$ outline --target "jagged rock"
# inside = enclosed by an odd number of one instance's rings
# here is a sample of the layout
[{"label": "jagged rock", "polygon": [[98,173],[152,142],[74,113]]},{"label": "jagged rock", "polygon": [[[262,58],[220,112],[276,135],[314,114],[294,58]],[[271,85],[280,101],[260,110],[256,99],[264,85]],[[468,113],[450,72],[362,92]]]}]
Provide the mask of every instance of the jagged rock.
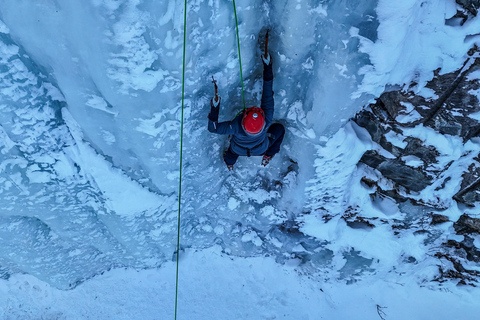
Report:
[{"label": "jagged rock", "polygon": [[453,226],[457,234],[470,234],[475,233],[480,234],[480,219],[471,217],[466,214],[462,214],[462,215],[457,222],[455,222]]},{"label": "jagged rock", "polygon": [[425,146],[421,140],[417,138],[411,137],[406,137],[404,141],[407,142],[407,146],[405,147],[403,155],[412,155],[417,157],[423,160],[427,167],[429,164],[438,163],[436,158],[440,155],[438,151],[432,146]]},{"label": "jagged rock", "polygon": [[460,136],[462,133],[462,124],[455,119],[455,118],[445,111],[441,111],[432,121],[432,125],[439,133],[455,136]]},{"label": "jagged rock", "polygon": [[388,126],[383,125],[383,121],[377,117],[373,113],[363,110],[356,114],[354,119],[355,123],[364,128],[368,131],[373,141],[379,143],[382,138],[387,133],[391,130]]},{"label": "jagged rock", "polygon": [[[474,136],[478,135],[479,124],[478,121],[469,117],[470,114],[480,111],[479,102],[477,96],[471,93],[479,89],[480,85],[478,79],[474,80],[467,79],[467,75],[479,69],[479,60],[473,57],[466,61],[463,68],[454,72],[443,75],[439,75],[437,70],[433,80],[426,85],[434,90],[439,97],[432,103],[425,103],[426,108],[424,111],[424,124],[431,127],[440,132],[446,134],[461,136],[465,141]],[[416,110],[421,113],[418,109]]]},{"label": "jagged rock", "polygon": [[382,94],[379,98],[388,113],[392,119],[395,119],[398,115],[400,110],[404,109],[400,102],[403,100],[405,100],[403,96],[400,92],[396,91],[392,91],[390,92],[386,92]]},{"label": "jagged rock", "polygon": [[456,201],[472,206],[475,204],[473,203],[480,201],[480,160],[480,155],[474,158],[475,162],[471,164],[466,172],[462,176],[462,181],[460,189],[453,197]]},{"label": "jagged rock", "polygon": [[412,191],[420,191],[432,183],[432,178],[428,176],[420,169],[406,166],[401,159],[389,159],[372,150],[367,150],[359,161],[365,164],[380,171],[383,176]]},{"label": "jagged rock", "polygon": [[[426,98],[422,96],[413,94],[413,92],[393,91],[382,94],[376,103],[370,106],[373,112],[382,120],[381,114],[378,110],[382,107],[389,116],[389,122],[396,122],[396,126],[413,126],[417,124],[422,123],[433,128],[439,132],[445,134],[460,136],[466,141],[472,137],[480,135],[480,125],[478,121],[469,117],[470,114],[480,111],[479,101],[474,92],[480,88],[480,84],[478,79],[468,79],[466,76],[479,69],[480,61],[474,57],[470,57],[465,63],[463,68],[447,74],[440,75],[440,68],[434,72],[434,77],[431,81],[427,83],[426,87],[433,90],[438,97],[437,99]],[[405,108],[406,103],[411,104],[420,117],[419,119],[403,124],[395,121],[400,114]],[[377,143],[380,138],[374,139]],[[368,130],[371,134],[374,130]]]},{"label": "jagged rock", "polygon": [[460,4],[462,7],[469,11],[472,15],[476,16],[478,11],[478,9],[480,6],[480,0],[456,0],[456,3]]},{"label": "jagged rock", "polygon": [[476,277],[480,276],[480,272],[475,270],[466,269],[462,264],[460,260],[456,259],[448,254],[438,252],[434,256],[440,259],[445,259],[449,261],[453,265],[453,269],[449,268],[445,269],[441,265],[439,268],[440,275],[433,280],[436,281],[443,282],[449,279],[460,279],[459,284],[468,284],[473,286],[477,286],[474,283],[478,282]]},{"label": "jagged rock", "polygon": [[402,154],[402,149],[395,146],[391,143],[387,141],[385,135],[392,130],[392,127],[384,123],[382,119],[378,118],[379,117],[374,114],[365,110],[360,112],[355,116],[354,121],[360,126],[364,128],[368,131],[371,136],[372,140],[380,145],[386,150],[394,155],[398,156]]},{"label": "jagged rock", "polygon": [[[403,142],[408,144],[403,148],[393,144],[386,138],[394,132],[401,140],[403,133],[403,127],[421,124],[428,126],[443,134],[459,136],[465,141],[480,134],[480,123],[469,115],[480,112],[480,103],[476,93],[480,88],[480,80],[467,76],[480,68],[480,60],[473,55],[464,64],[462,68],[447,74],[440,75],[440,70],[434,71],[434,78],[425,86],[435,92],[437,98],[427,98],[415,94],[411,91],[393,91],[382,94],[375,104],[370,105],[370,111],[364,110],[356,115],[354,121],[369,132],[373,141],[377,143],[385,150],[392,154],[397,159],[388,159],[373,151],[367,151],[360,161],[371,167],[380,171],[384,176],[411,191],[420,191],[432,183],[433,179],[450,166],[451,162],[442,168],[430,165],[438,163],[437,158],[440,154],[435,147],[426,145],[418,138],[403,136]],[[480,165],[475,164],[463,177],[464,181],[460,190],[453,198],[458,201],[470,205],[480,200]],[[404,123],[400,123],[395,120],[408,108],[415,110],[416,114],[407,120],[403,119]],[[406,165],[401,159],[406,156],[414,156],[423,162],[414,167]],[[443,188],[450,177],[446,177],[443,184],[436,189]],[[479,49],[472,48],[472,54]]]},{"label": "jagged rock", "polygon": [[398,191],[394,189],[392,190],[384,190],[380,188],[378,188],[377,191],[378,194],[394,199],[395,199],[396,203],[402,203],[407,201],[411,199],[401,195]]},{"label": "jagged rock", "polygon": [[357,217],[352,221],[346,221],[347,224],[350,228],[355,229],[370,229],[375,227],[376,226],[367,219],[368,218],[361,217]]},{"label": "jagged rock", "polygon": [[460,194],[456,194],[453,198],[457,201],[465,204],[469,206],[473,206],[476,202],[480,201],[480,192],[478,189],[480,185],[480,181],[474,185],[471,190],[469,190],[464,193]]},{"label": "jagged rock", "polygon": [[443,215],[439,214],[432,214],[432,219],[431,224],[434,225],[440,224],[443,223],[450,221],[448,216]]},{"label": "jagged rock", "polygon": [[465,252],[465,256],[467,260],[476,262],[480,262],[480,251],[474,245],[474,239],[466,235],[465,234],[463,242],[458,242],[454,240],[448,240],[445,244],[447,247],[454,248],[458,250],[462,250]]},{"label": "jagged rock", "polygon": [[[433,99],[413,94],[413,92],[394,91],[383,93],[375,104],[370,105],[372,112],[378,117],[369,124],[356,121],[360,126],[366,127],[375,142],[381,143],[381,135],[391,130],[398,131],[401,126],[411,126],[422,123],[433,128],[440,133],[452,135],[461,136],[465,141],[480,134],[480,123],[476,120],[469,117],[470,114],[480,111],[479,99],[474,92],[480,88],[480,79],[470,79],[466,76],[480,68],[480,59],[471,56],[465,63],[463,68],[447,74],[440,75],[440,69],[435,70],[433,79],[427,83],[426,87],[433,90],[438,97]],[[400,123],[395,121],[403,110],[408,102],[421,118],[408,123]],[[388,122],[391,127],[386,131],[381,125],[374,129],[372,125],[379,122],[384,125]],[[388,116],[388,121],[382,115],[381,108]]]},{"label": "jagged rock", "polygon": [[372,220],[376,220],[376,218],[367,218],[360,216],[358,216],[358,207],[354,208],[350,206],[347,209],[342,217],[342,219],[346,222],[348,226],[354,229],[370,229],[375,227],[375,225],[369,221]]},{"label": "jagged rock", "polygon": [[368,188],[372,188],[376,186],[377,186],[377,182],[364,176],[364,177],[361,178],[361,183],[362,183],[368,187]]}]

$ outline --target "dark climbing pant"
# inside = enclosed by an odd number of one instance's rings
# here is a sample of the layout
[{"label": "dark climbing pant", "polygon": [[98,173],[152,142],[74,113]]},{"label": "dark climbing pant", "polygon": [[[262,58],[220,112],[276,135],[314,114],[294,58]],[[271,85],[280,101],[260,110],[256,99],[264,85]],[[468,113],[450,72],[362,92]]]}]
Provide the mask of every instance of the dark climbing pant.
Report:
[{"label": "dark climbing pant", "polygon": [[273,123],[269,128],[267,132],[267,135],[269,139],[269,147],[266,152],[265,155],[270,156],[272,156],[276,154],[280,151],[280,147],[283,141],[285,134],[285,129],[283,125],[279,123]]},{"label": "dark climbing pant", "polygon": [[[283,125],[278,123],[273,123],[267,131],[267,135],[269,140],[269,146],[264,155],[271,156],[276,154],[280,151],[280,147],[283,141],[285,134],[285,129]],[[227,165],[231,165],[235,164],[239,156],[231,150],[231,146],[225,153],[224,156],[224,160]]]}]

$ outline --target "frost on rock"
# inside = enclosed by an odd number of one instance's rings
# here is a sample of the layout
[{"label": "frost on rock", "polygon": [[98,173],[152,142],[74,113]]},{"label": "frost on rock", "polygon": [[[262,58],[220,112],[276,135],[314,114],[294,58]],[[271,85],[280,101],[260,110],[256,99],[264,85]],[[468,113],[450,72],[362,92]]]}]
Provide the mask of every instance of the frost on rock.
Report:
[{"label": "frost on rock", "polygon": [[[365,230],[370,233],[388,233],[394,237],[407,239],[410,235],[422,240],[419,248],[423,253],[412,254],[417,263],[428,264],[435,263],[426,252],[435,251],[435,257],[448,263],[427,279],[444,282],[454,278],[462,284],[476,285],[480,274],[476,270],[478,249],[470,237],[478,237],[478,219],[468,216],[469,208],[461,210],[457,204],[471,206],[474,213],[478,202],[480,190],[478,162],[480,150],[478,146],[479,122],[471,116],[479,112],[478,80],[479,58],[475,54],[465,62],[464,67],[454,72],[442,75],[437,74],[425,87],[435,93],[426,98],[411,91],[393,91],[382,94],[377,101],[358,113],[352,120],[350,126],[358,129],[348,132],[348,125],[317,152],[316,177],[310,181],[311,208],[302,219],[304,232],[325,239],[338,239],[338,231],[346,227]],[[335,159],[335,154],[339,155],[333,167],[343,168],[343,183],[351,186],[347,189],[336,186],[335,181],[324,182],[327,178],[323,171],[331,166],[331,158]],[[455,236],[443,224],[452,225],[457,235],[465,235],[463,242],[444,239]],[[319,231],[312,230],[314,217],[326,224]],[[372,250],[358,244],[351,246],[363,255]],[[391,268],[385,258],[379,256],[378,268]],[[348,146],[337,151],[339,143],[333,143],[338,136]],[[406,122],[404,114],[415,112],[419,115]],[[362,146],[362,153],[356,153],[350,145]],[[352,164],[346,165],[344,155],[345,151]],[[399,259],[405,252],[395,252]],[[333,247],[330,243],[326,248]]]}]

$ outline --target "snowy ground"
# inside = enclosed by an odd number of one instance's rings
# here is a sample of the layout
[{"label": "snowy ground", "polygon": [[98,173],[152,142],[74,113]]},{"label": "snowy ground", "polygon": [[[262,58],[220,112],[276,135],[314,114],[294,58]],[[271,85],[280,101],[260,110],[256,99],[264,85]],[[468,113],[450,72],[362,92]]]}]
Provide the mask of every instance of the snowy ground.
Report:
[{"label": "snowy ground", "polygon": [[[438,67],[443,74],[461,67],[468,50],[477,40],[479,18],[473,18],[462,26],[444,22],[456,13],[455,0],[361,1],[244,1],[237,3],[247,103],[257,104],[261,90],[260,38],[267,26],[272,29],[270,44],[274,63],[276,108],[275,117],[288,128],[283,149],[267,169],[259,166],[260,158],[240,159],[233,174],[227,171],[220,156],[227,141],[206,131],[206,117],[212,92],[211,75],[217,79],[223,104],[220,118],[229,119],[242,108],[233,11],[230,0],[189,1],[182,224],[182,247],[186,248],[180,263],[179,315],[181,319],[384,319],[474,319],[480,308],[478,289],[430,282],[438,270],[438,260],[429,256],[431,247],[446,238],[428,239],[410,229],[394,236],[388,223],[371,230],[350,227],[338,215],[357,205],[365,216],[390,221],[410,218],[412,208],[398,207],[387,199],[371,199],[360,178],[373,172],[356,164],[365,150],[375,147],[365,131],[347,120],[387,87],[416,85],[415,92],[429,94],[423,87]],[[112,0],[54,1],[3,0],[0,5],[0,316],[7,319],[164,319],[173,317],[175,265],[172,260],[176,237],[183,12],[183,1]],[[464,145],[457,139],[436,136],[420,127],[411,133],[437,145],[454,160],[467,151],[479,151],[475,142]],[[446,199],[452,221],[462,213],[453,200]],[[451,222],[437,227],[445,238],[451,233]],[[461,172],[466,163],[458,163],[451,173]],[[461,181],[453,179],[449,186],[453,191]],[[433,188],[421,196],[435,197]],[[326,222],[321,213],[329,213],[333,218]]]},{"label": "snowy ground", "polygon": [[[355,284],[348,285],[336,282],[318,282],[310,277],[299,275],[294,266],[279,265],[271,258],[235,258],[221,253],[220,248],[215,247],[201,251],[188,251],[181,260],[178,319],[380,319],[379,313],[386,319],[471,319],[475,319],[480,310],[478,289],[451,287],[443,289],[429,288],[429,284],[419,285],[409,276],[396,280],[371,277]],[[140,271],[119,269],[108,272],[84,283],[72,291],[61,291],[29,275],[15,275],[8,282],[2,283],[0,301],[5,319],[174,319],[174,288],[175,263],[169,261],[162,268]]]}]

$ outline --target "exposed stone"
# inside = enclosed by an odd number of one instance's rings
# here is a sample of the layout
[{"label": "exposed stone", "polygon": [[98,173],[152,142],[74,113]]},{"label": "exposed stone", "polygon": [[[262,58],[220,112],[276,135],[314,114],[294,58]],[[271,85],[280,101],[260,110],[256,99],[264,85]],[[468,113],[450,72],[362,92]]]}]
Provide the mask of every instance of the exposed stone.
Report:
[{"label": "exposed stone", "polygon": [[362,110],[356,114],[353,120],[360,126],[366,129],[369,133],[373,141],[379,142],[383,135],[385,135],[390,129],[386,130],[384,125],[382,125],[382,121],[376,116],[372,113],[366,110]]},{"label": "exposed stone", "polygon": [[462,214],[462,216],[457,220],[459,221],[455,222],[453,226],[457,234],[470,234],[475,233],[480,234],[480,219],[471,217],[466,214]]},{"label": "exposed stone", "polygon": [[402,203],[407,201],[412,199],[410,199],[401,195],[398,191],[394,189],[392,190],[384,190],[380,188],[378,188],[377,191],[378,194],[394,199],[395,199],[396,203]]},{"label": "exposed stone", "polygon": [[428,176],[420,169],[410,167],[405,165],[401,159],[389,159],[372,150],[367,150],[359,161],[365,164],[380,171],[383,176],[408,189],[414,191],[420,191],[432,183],[432,178]]},{"label": "exposed stone", "polygon": [[460,280],[459,284],[468,284],[476,287],[475,283],[478,282],[477,279],[480,275],[480,271],[466,269],[462,264],[460,260],[456,259],[448,254],[438,252],[434,256],[440,259],[445,259],[449,261],[453,265],[453,269],[439,265],[439,269],[440,275],[434,279],[434,281],[443,282],[447,281],[449,279],[458,279]]},{"label": "exposed stone", "polygon": [[480,185],[480,181],[476,181],[475,183],[469,186],[465,189],[459,191],[453,198],[457,201],[465,204],[469,206],[473,206],[476,202],[480,201],[480,191],[479,189]]},{"label": "exposed stone", "polygon": [[421,140],[417,138],[411,137],[406,137],[404,141],[408,143],[404,150],[404,155],[412,155],[417,157],[423,160],[427,166],[430,164],[437,163],[436,157],[439,157],[439,152],[432,146],[425,146]]},{"label": "exposed stone", "polygon": [[386,92],[381,95],[379,99],[383,104],[390,117],[394,119],[398,116],[400,110],[404,109],[406,108],[401,105],[401,101],[405,99],[404,98],[402,94],[400,92],[396,91],[392,91],[390,92]]},{"label": "exposed stone", "polygon": [[[432,128],[442,134],[452,135],[462,137],[464,141],[480,135],[480,123],[469,115],[480,112],[480,103],[476,93],[480,88],[480,80],[467,76],[480,68],[480,59],[478,59],[478,48],[474,47],[469,53],[470,57],[464,64],[462,68],[450,73],[440,75],[441,70],[435,70],[434,77],[426,86],[436,94],[437,98],[427,98],[415,94],[411,91],[393,91],[382,94],[375,104],[370,105],[371,112],[367,109],[357,114],[354,120],[358,125],[364,127],[370,134],[373,140],[397,159],[388,159],[376,152],[371,150],[366,152],[360,161],[371,167],[380,171],[383,176],[393,181],[400,186],[412,191],[421,191],[442,173],[446,171],[453,161],[442,167],[437,166],[439,153],[434,146],[425,145],[420,139],[403,135],[403,127],[423,124]],[[453,198],[457,201],[471,206],[480,201],[480,162],[477,158],[477,163],[472,164],[464,174],[461,188]],[[406,110],[407,103],[413,106],[418,115],[411,123],[397,123],[396,118]],[[406,156],[414,156],[424,162],[416,167],[407,166],[401,159]],[[387,138],[393,132],[408,144],[403,148],[393,144]],[[451,178],[447,176],[441,185],[437,185],[437,191],[445,187],[447,183]],[[476,6],[480,1],[467,3]]]},{"label": "exposed stone", "polygon": [[480,88],[479,79],[471,80],[466,76],[479,69],[480,60],[472,56],[465,63],[463,68],[448,74],[439,75],[440,70],[436,70],[434,78],[425,87],[431,89],[438,95],[438,99],[426,99],[420,96],[412,95],[408,101],[414,105],[415,109],[423,118],[424,124],[433,128],[439,132],[445,134],[461,136],[465,141],[479,134],[480,129],[478,121],[469,117],[470,114],[480,111],[479,101],[476,95],[472,93]]},{"label": "exposed stone", "polygon": [[413,232],[415,233],[412,234],[417,235],[429,234],[431,233],[427,230],[423,229],[419,230]]},{"label": "exposed stone", "polygon": [[370,229],[375,227],[375,225],[374,224],[369,221],[371,220],[376,220],[376,218],[370,219],[372,218],[366,218],[361,216],[357,216],[358,214],[358,208],[350,207],[348,207],[345,213],[342,217],[342,219],[344,219],[348,226],[354,229]]},{"label": "exposed stone", "polygon": [[368,188],[372,188],[376,186],[377,184],[377,182],[373,180],[369,179],[366,177],[362,177],[361,180],[361,182],[367,186]]},{"label": "exposed stone", "polygon": [[360,112],[355,116],[354,121],[360,126],[364,128],[368,131],[371,136],[372,140],[380,145],[386,150],[394,155],[398,156],[402,154],[402,149],[395,146],[386,140],[385,135],[392,130],[392,127],[384,122],[374,114],[365,110]]},{"label": "exposed stone", "polygon": [[353,229],[368,229],[373,228],[376,226],[374,224],[369,221],[369,219],[362,217],[357,217],[352,221],[346,221],[347,225]]},{"label": "exposed stone", "polygon": [[456,119],[448,113],[442,110],[437,115],[437,116],[432,119],[431,125],[440,133],[455,136],[460,136],[462,132],[462,124],[456,121]]},{"label": "exposed stone", "polygon": [[445,244],[447,247],[454,248],[457,250],[462,250],[465,252],[465,256],[467,260],[476,262],[480,262],[480,251],[474,245],[474,239],[466,235],[465,235],[464,239],[462,242],[458,242],[454,240],[448,240]]},{"label": "exposed stone", "polygon": [[439,214],[432,214],[432,219],[431,223],[432,225],[436,225],[450,221],[448,216],[443,215]]},{"label": "exposed stone", "polygon": [[453,197],[456,201],[461,202],[468,205],[473,206],[475,202],[480,201],[480,169],[479,156],[473,159],[477,160],[470,165],[468,169],[462,176],[462,181],[460,189]]},{"label": "exposed stone", "polygon": [[478,11],[478,8],[480,8],[480,0],[456,0],[457,3],[467,10],[474,16],[476,16]]},{"label": "exposed stone", "polygon": [[[448,208],[452,203],[444,193],[452,191],[452,183],[458,179],[456,170],[448,170],[452,164],[465,169],[465,162],[475,154],[466,153],[459,158],[445,153],[421,140],[421,136],[406,136],[407,131],[415,133],[407,128],[421,125],[431,128],[439,134],[460,137],[464,142],[475,137],[480,137],[480,123],[477,119],[480,112],[480,80],[478,76],[480,68],[479,49],[474,46],[462,68],[447,74],[440,74],[442,70],[435,70],[433,79],[427,83],[424,97],[414,93],[418,92],[417,83],[412,83],[408,90],[386,92],[379,97],[376,102],[357,114],[353,121],[368,131],[375,146],[364,153],[359,162],[374,169],[384,177],[373,180],[363,177],[360,182],[373,194],[387,195],[397,203],[408,200],[414,205],[423,208],[433,208],[435,212]],[[442,246],[443,252],[436,255],[439,259],[446,259],[440,268],[440,275],[435,280],[442,282],[452,278],[460,280],[460,284],[474,285],[480,276],[480,272],[466,269],[463,265],[468,260],[480,264],[480,251],[467,234],[480,234],[480,219],[463,214],[454,224],[455,233],[465,235],[462,242],[451,240]],[[414,234],[428,234],[425,238],[429,241],[435,241],[441,233],[441,229],[427,226],[441,224],[450,221],[448,216],[434,213],[421,215],[425,211],[420,210],[408,219],[389,219],[394,234],[398,235],[418,229]],[[480,153],[463,174],[460,189],[453,199],[465,204],[473,206],[480,202]],[[373,220],[361,216],[355,208],[349,208],[342,217],[351,228],[374,228]],[[458,1],[470,12],[465,11],[456,18],[452,17],[446,24],[456,25],[467,15],[477,14],[480,1]],[[435,181],[435,192],[426,197],[416,193],[431,185]],[[438,160],[441,155],[451,157],[447,162]]]}]

